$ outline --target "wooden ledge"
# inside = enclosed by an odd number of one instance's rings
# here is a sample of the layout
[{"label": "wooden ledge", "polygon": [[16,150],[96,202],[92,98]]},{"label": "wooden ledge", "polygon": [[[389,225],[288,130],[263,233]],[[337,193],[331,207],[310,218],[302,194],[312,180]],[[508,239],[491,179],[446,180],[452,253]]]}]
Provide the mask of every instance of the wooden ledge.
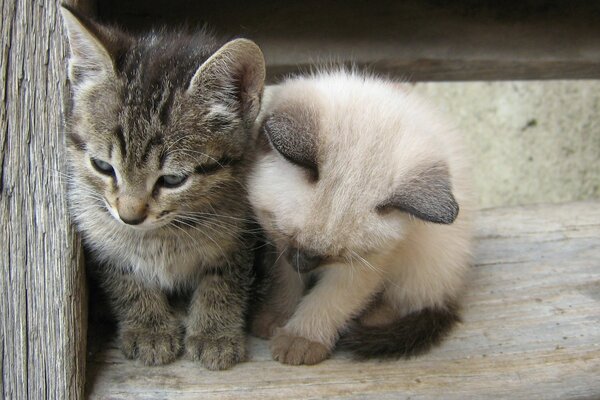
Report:
[{"label": "wooden ledge", "polygon": [[271,360],[266,341],[250,338],[250,361],[223,372],[212,372],[184,359],[166,367],[144,367],[125,359],[114,346],[94,356],[90,364],[92,375],[89,384],[90,397],[94,399],[238,399],[375,398],[379,399],[422,398],[464,399],[485,397],[519,399],[552,398],[592,398],[600,395],[600,220],[600,202],[582,202],[557,205],[544,205],[483,210],[478,217],[478,241],[476,251],[476,264],[465,300],[464,321],[443,345],[426,355],[414,359],[389,362],[355,362],[346,354],[336,353],[333,358],[319,365],[307,367],[285,366]]},{"label": "wooden ledge", "polygon": [[98,16],[105,21],[121,23],[129,28],[143,28],[162,23],[179,26],[183,23],[204,23],[227,35],[244,35],[255,40],[266,54],[268,81],[276,81],[291,73],[310,70],[314,64],[351,63],[379,72],[414,81],[548,79],[600,79],[600,4],[591,1],[527,0],[516,2],[482,1],[478,0],[432,1],[348,0],[341,2],[327,2],[316,0],[289,3],[278,3],[262,0],[207,0],[203,1],[173,0],[168,2],[153,0],[104,0],[98,3]]}]

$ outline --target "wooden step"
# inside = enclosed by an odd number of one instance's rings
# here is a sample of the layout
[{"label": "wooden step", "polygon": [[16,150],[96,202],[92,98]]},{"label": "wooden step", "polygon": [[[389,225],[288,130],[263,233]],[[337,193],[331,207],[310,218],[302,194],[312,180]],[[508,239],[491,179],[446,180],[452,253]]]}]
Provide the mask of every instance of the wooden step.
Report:
[{"label": "wooden step", "polygon": [[404,1],[372,0],[277,2],[262,0],[174,0],[167,2],[156,0],[104,0],[97,2],[98,16],[107,22],[118,22],[131,29],[142,28],[164,23],[178,27],[184,24],[207,24],[216,31],[228,35],[243,35],[255,40],[266,54],[268,78],[272,81],[292,72],[309,70],[313,64],[341,63],[351,64],[414,81],[427,80],[471,80],[600,78],[600,3],[591,1],[537,0],[522,0],[516,3],[478,0],[436,1],[408,0]]},{"label": "wooden step", "polygon": [[267,342],[253,338],[249,339],[250,360],[222,373],[207,371],[198,364],[183,360],[161,367],[146,367],[125,359],[113,345],[92,357],[89,367],[88,390],[91,399],[278,399],[345,398],[378,399],[419,398],[466,399],[470,398],[545,399],[600,398],[600,202],[581,202],[556,205],[542,205],[481,210],[477,222],[476,262],[464,301],[464,321],[441,346],[423,356],[409,360],[356,362],[347,354],[337,353],[329,360],[315,366],[291,367],[271,360]]}]

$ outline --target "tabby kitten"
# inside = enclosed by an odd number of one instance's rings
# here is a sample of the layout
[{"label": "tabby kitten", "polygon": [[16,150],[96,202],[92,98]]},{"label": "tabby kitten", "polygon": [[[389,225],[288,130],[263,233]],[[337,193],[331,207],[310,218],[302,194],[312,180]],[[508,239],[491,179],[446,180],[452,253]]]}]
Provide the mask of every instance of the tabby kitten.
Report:
[{"label": "tabby kitten", "polygon": [[[229,368],[245,357],[244,325],[252,273],[254,239],[248,232],[250,213],[245,197],[244,181],[254,140],[250,129],[259,111],[265,76],[264,60],[260,49],[250,40],[238,39],[223,44],[206,32],[156,31],[137,36],[85,19],[67,7],[62,12],[70,43],[69,76],[72,87],[72,105],[67,117],[67,137],[69,161],[69,196],[72,215],[97,268],[96,273],[118,320],[121,349],[125,355],[149,365],[165,364],[174,360],[184,345],[187,356],[214,370]],[[167,296],[190,292],[190,301],[185,319],[178,318]]]},{"label": "tabby kitten", "polygon": [[457,306],[470,260],[471,240],[470,215],[470,196],[465,159],[455,132],[406,86],[357,73],[336,71],[291,79],[267,90],[258,124],[260,132],[257,162],[249,181],[249,195],[260,222],[277,247],[280,256],[270,272],[272,283],[269,296],[253,320],[251,330],[260,337],[272,337],[271,350],[275,359],[287,364],[315,364],[329,355],[341,335],[343,343],[363,357],[411,356],[423,352],[439,341],[459,319]]}]

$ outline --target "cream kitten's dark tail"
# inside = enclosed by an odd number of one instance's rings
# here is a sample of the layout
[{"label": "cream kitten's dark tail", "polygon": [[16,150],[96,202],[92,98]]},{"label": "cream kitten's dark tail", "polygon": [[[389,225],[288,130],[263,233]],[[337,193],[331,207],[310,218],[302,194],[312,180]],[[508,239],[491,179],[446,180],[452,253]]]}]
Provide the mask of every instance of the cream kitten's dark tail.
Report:
[{"label": "cream kitten's dark tail", "polygon": [[410,357],[425,353],[440,342],[460,319],[458,312],[458,307],[454,304],[450,304],[443,308],[426,308],[400,318],[387,325],[374,327],[363,325],[357,322],[352,325],[346,333],[337,344],[342,348],[352,351],[360,359],[377,358],[391,358]]}]

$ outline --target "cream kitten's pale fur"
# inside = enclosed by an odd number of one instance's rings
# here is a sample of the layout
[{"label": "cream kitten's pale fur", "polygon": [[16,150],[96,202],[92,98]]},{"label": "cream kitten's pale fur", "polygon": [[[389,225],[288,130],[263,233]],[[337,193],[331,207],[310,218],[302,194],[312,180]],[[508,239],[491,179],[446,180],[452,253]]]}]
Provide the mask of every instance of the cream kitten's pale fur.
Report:
[{"label": "cream kitten's pale fur", "polygon": [[[250,179],[249,196],[260,221],[281,255],[273,266],[269,296],[252,322],[254,334],[272,338],[271,349],[275,359],[288,364],[313,364],[329,356],[339,337],[360,356],[408,356],[420,353],[439,341],[458,319],[457,304],[470,261],[471,237],[470,214],[470,191],[467,181],[467,166],[454,130],[405,85],[349,72],[338,71],[291,79],[267,90],[258,128],[261,132],[258,159]],[[317,277],[316,284],[306,293],[311,276]]]}]

